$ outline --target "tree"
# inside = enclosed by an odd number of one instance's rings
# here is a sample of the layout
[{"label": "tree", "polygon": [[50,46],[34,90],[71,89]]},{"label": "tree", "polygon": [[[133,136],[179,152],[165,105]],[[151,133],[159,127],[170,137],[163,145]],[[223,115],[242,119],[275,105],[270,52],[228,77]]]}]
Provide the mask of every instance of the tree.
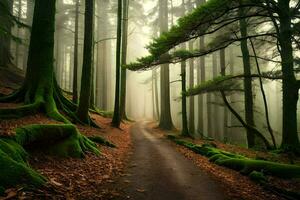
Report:
[{"label": "tree", "polygon": [[[127,50],[128,44],[127,46],[128,40],[128,24],[129,18],[128,20],[129,6],[129,0],[123,0],[123,18],[122,22],[123,26],[122,31],[122,49],[121,64],[122,66],[127,64]],[[122,119],[127,119],[126,112],[126,89],[127,83],[126,85],[127,80],[126,76],[127,70],[126,68],[122,68],[121,73],[121,88],[120,111],[120,115]]]},{"label": "tree", "polygon": [[54,68],[53,64],[54,56],[54,41],[55,19],[55,0],[51,0],[46,4],[41,0],[36,0],[35,4],[29,51],[27,69],[25,80],[22,87],[11,95],[0,98],[0,102],[11,102],[15,101],[24,103],[26,105],[15,108],[0,109],[0,118],[16,118],[37,113],[41,111],[46,113],[48,117],[61,122],[66,123],[66,125],[35,125],[24,128],[21,132],[22,141],[19,145],[29,145],[33,142],[39,142],[51,140],[59,144],[47,144],[49,149],[57,149],[53,151],[60,155],[76,157],[81,157],[85,151],[92,151],[95,153],[100,153],[93,143],[84,136],[82,136],[66,117],[59,113],[58,107],[64,111],[69,117],[73,117],[70,113],[76,109],[75,105],[63,96],[56,82],[54,75]]},{"label": "tree", "polygon": [[[198,107],[197,111],[198,115],[198,125],[197,129],[201,136],[203,136],[204,130],[204,120],[203,116],[204,116],[203,112],[204,108],[203,105],[204,99],[204,95],[199,95],[198,98],[198,103],[197,101]],[[197,84],[199,85],[204,82],[205,82],[205,56],[201,56],[199,60],[199,65],[197,68]],[[204,36],[199,38],[199,50],[203,50],[205,47],[205,38]],[[197,6],[199,6],[206,2],[204,1],[206,0],[198,0],[197,2]]]},{"label": "tree", "polygon": [[10,51],[11,31],[13,25],[13,21],[11,15],[13,5],[13,1],[9,0],[4,0],[0,5],[0,55],[1,59],[0,60],[0,66],[2,67],[6,67],[10,64],[12,63],[12,56]]},{"label": "tree", "polygon": [[[165,64],[160,66],[160,88],[161,96],[160,94],[161,100],[161,104],[160,114],[161,114],[160,118],[159,127],[162,129],[167,130],[171,130],[173,127],[170,105],[170,85],[169,68],[169,64]],[[166,31],[168,30],[168,1],[164,0],[159,0],[159,14],[160,32],[161,34]]]},{"label": "tree", "polygon": [[[300,145],[297,130],[297,111],[298,93],[300,86],[300,81],[296,79],[294,72],[294,54],[293,44],[298,49],[300,44],[297,40],[299,33],[298,20],[300,4],[290,4],[291,0],[249,0],[245,1],[233,0],[212,0],[194,10],[191,14],[187,15],[179,20],[178,24],[157,38],[155,38],[148,48],[151,55],[143,58],[139,58],[137,63],[133,63],[127,67],[134,70],[149,68],[152,66],[169,63],[178,63],[184,60],[201,56],[223,49],[238,41],[244,41],[250,38],[267,39],[271,38],[277,40],[275,43],[278,49],[277,53],[281,58],[281,75],[266,75],[265,78],[272,79],[282,79],[283,95],[283,109],[282,124],[283,124],[281,148],[295,152],[299,151]],[[199,51],[187,52],[171,51],[167,57],[161,56],[178,45],[192,39],[216,32],[221,29],[228,26],[232,26],[229,34],[224,34],[209,44],[205,50]],[[271,22],[273,23],[273,27],[265,31],[260,31],[245,37],[239,36],[238,27],[235,26],[238,20],[264,17],[268,18],[261,22],[257,21],[252,24],[265,24]],[[231,109],[230,110],[248,130],[253,131],[254,134],[262,139],[268,148],[270,147],[269,143],[259,131],[254,127],[243,121],[242,117],[235,115],[238,114]],[[247,16],[240,17],[239,10],[242,8],[247,8]],[[230,107],[226,98],[225,93],[221,91],[222,97],[228,108]],[[200,85],[193,90],[193,95],[199,92],[203,89]],[[259,74],[253,77],[260,77]],[[248,78],[243,75],[242,78]],[[252,76],[250,70],[250,78]]]},{"label": "tree", "polygon": [[275,15],[270,13],[270,16],[273,22],[278,35],[278,41],[280,46],[279,51],[282,62],[281,66],[282,68],[283,82],[282,80],[283,104],[283,114],[282,118],[283,122],[282,133],[282,142],[281,147],[284,149],[300,152],[300,146],[298,134],[297,129],[297,112],[298,94],[300,86],[299,82],[296,78],[294,73],[293,38],[292,18],[295,11],[299,11],[299,3],[294,11],[290,6],[290,0],[278,0],[277,2],[273,1],[267,0],[268,5],[272,10],[274,3],[278,10],[277,13],[279,18],[278,22],[274,19]]},{"label": "tree", "polygon": [[120,80],[121,60],[121,51],[122,31],[122,10],[123,4],[122,0],[118,0],[117,28],[117,36],[116,55],[116,78],[115,95],[115,99],[114,112],[112,122],[112,126],[119,128],[121,122],[120,109]]},{"label": "tree", "polygon": [[[254,124],[253,99],[252,84],[251,71],[250,54],[249,52],[247,39],[244,39],[242,40],[241,41],[241,48],[243,59],[243,66],[245,78],[244,79],[244,98],[245,104],[244,102],[245,110],[245,120],[247,124],[254,127],[256,125]],[[242,38],[246,38],[248,35],[247,28],[247,24],[246,19],[242,17],[245,16],[244,10],[242,7],[239,11],[240,17],[240,28],[241,36]],[[251,148],[255,146],[255,136],[251,130],[247,129],[246,132],[247,133],[247,137],[248,147]]]},{"label": "tree", "polygon": [[72,99],[74,103],[77,103],[78,101],[78,52],[79,28],[79,0],[75,0],[75,24],[74,41],[74,60],[73,85],[73,95]]},{"label": "tree", "polygon": [[[190,134],[194,134],[195,132],[195,101],[194,97],[189,97],[189,132]],[[189,87],[192,88],[194,87],[194,59],[190,59],[189,62]],[[189,51],[193,51],[194,47],[194,43],[195,42],[191,41],[189,43]],[[193,5],[191,1],[192,0],[189,0],[188,4],[189,10],[190,12],[193,8]]]},{"label": "tree", "polygon": [[90,124],[89,112],[90,104],[91,93],[92,83],[92,66],[93,32],[93,16],[94,4],[94,0],[86,0],[85,5],[85,21],[84,42],[83,63],[82,71],[81,86],[80,96],[78,110],[77,108],[76,114],[79,120],[84,123],[89,124]]}]

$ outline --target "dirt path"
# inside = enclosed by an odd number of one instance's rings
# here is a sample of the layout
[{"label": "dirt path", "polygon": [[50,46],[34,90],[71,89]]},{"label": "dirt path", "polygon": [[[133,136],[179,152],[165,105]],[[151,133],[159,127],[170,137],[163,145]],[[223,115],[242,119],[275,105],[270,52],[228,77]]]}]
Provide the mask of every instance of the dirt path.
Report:
[{"label": "dirt path", "polygon": [[115,186],[123,192],[122,197],[118,199],[130,199],[143,200],[147,199],[160,200],[220,200],[225,199],[220,186],[206,174],[197,167],[189,160],[188,160],[181,154],[175,151],[173,147],[164,139],[157,136],[147,131],[145,127],[144,123],[138,123],[132,127],[131,131],[134,147],[133,154],[130,160],[129,166],[125,172],[125,175]]}]

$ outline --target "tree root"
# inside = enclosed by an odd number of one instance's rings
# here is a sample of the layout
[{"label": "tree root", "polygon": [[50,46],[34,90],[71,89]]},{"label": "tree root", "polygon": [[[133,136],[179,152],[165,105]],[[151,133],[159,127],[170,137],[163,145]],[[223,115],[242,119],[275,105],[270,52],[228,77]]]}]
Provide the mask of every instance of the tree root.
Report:
[{"label": "tree root", "polygon": [[42,186],[46,181],[46,179],[28,166],[27,161],[27,154],[23,147],[18,144],[10,139],[0,139],[0,172],[1,170],[0,177],[0,187],[5,188],[14,187],[12,186],[23,184],[29,184],[38,187]]},{"label": "tree root", "polygon": [[99,156],[100,152],[96,145],[90,140],[86,137],[80,134],[77,129],[74,125],[29,125],[24,127],[17,129],[15,138],[18,143],[25,147],[36,148],[40,148],[47,153],[51,155],[63,157],[73,157],[82,158],[85,152],[89,151]]},{"label": "tree root", "polygon": [[261,160],[250,159],[241,155],[236,154],[228,152],[218,149],[206,144],[202,145],[198,145],[178,139],[170,136],[169,139],[173,140],[174,142],[187,148],[195,152],[204,156],[208,157],[210,161],[215,163],[215,164],[223,166],[240,172],[245,175],[250,175],[253,171],[262,172],[265,174],[274,176],[282,178],[300,178],[300,166],[294,165],[284,164],[273,162]]}]

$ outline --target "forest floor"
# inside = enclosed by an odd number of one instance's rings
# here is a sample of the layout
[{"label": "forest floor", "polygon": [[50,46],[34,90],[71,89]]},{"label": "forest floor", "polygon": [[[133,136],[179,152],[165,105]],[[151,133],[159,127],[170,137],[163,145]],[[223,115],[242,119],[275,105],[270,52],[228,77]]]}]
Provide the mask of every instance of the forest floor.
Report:
[{"label": "forest floor", "polygon": [[[195,153],[192,151],[182,146],[178,145],[171,141],[169,142],[173,147],[176,151],[180,153],[190,160],[203,171],[210,175],[214,179],[220,182],[226,194],[229,199],[246,200],[273,200],[288,199],[281,196],[278,192],[270,191],[265,189],[257,183],[253,181],[248,177],[243,175],[238,172],[215,164],[210,162],[208,158]],[[210,141],[198,139],[193,139],[185,138],[184,140],[192,142],[198,144],[202,144],[213,143],[219,148],[226,151],[246,156],[246,157],[266,160],[290,164],[290,156],[283,154],[276,154],[268,152],[257,151],[249,149],[235,145],[225,144],[219,141]],[[273,186],[295,192],[300,192],[300,180],[282,179],[277,178],[273,177],[268,177],[268,180]],[[148,126],[148,130],[153,134],[160,135],[163,139],[169,134],[180,133],[177,131],[163,131],[157,128],[157,124],[151,122]],[[294,158],[295,163],[299,164],[300,158],[298,157]]]},{"label": "forest floor", "polygon": [[[102,155],[98,156],[88,153],[84,159],[65,159],[49,156],[36,151],[30,152],[30,166],[49,179],[49,181],[46,186],[40,189],[25,189],[22,187],[13,188],[6,190],[6,197],[0,197],[1,200],[8,199],[89,199],[110,199],[117,195],[114,190],[109,190],[107,185],[111,184],[115,179],[121,175],[128,158],[128,154],[132,146],[129,131],[131,124],[127,123],[121,125],[121,129],[115,129],[110,126],[111,118],[106,118],[93,114],[92,117],[102,129],[98,129],[82,126],[77,126],[82,134],[89,136],[94,136],[98,135],[103,137],[117,146],[117,148],[112,148],[103,146],[99,146]],[[33,115],[21,119],[7,120],[0,120],[0,135],[14,134],[15,128],[30,124],[56,124],[57,122],[52,120],[41,114]],[[0,104],[0,108],[16,107],[16,104]]]}]

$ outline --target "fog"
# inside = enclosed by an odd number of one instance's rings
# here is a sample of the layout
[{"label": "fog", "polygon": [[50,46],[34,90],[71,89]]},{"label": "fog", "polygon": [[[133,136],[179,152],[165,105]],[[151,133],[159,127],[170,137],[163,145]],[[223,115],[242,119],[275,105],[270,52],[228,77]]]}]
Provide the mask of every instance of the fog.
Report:
[{"label": "fog", "polygon": [[[115,73],[116,19],[116,1],[98,0],[95,6],[95,19],[94,78],[95,104],[100,110],[112,111],[114,104]],[[55,62],[56,76],[60,86],[66,91],[71,92],[73,86],[74,44],[74,25],[75,5],[74,0],[57,1],[55,44]],[[149,0],[130,0],[128,48],[128,63],[136,61],[137,58],[148,55],[146,47],[154,37],[158,37],[158,16],[157,1]],[[147,120],[152,121],[158,119],[155,104],[155,86],[153,76],[157,75],[158,79],[156,84],[160,86],[159,77],[160,69],[159,66],[147,71],[134,72],[128,71],[127,76],[127,92],[126,111],[128,118],[136,121]],[[204,135],[210,130],[218,139],[233,143],[246,145],[246,133],[238,121],[227,111],[228,122],[224,125],[224,105],[218,94],[203,94],[204,98]],[[271,125],[276,135],[277,142],[280,143],[280,136],[282,125],[281,81],[263,81],[268,101]],[[180,64],[170,64],[170,99],[172,119],[176,129],[181,129],[181,85],[179,81],[180,77]],[[25,69],[27,57],[29,40],[29,33],[26,29],[15,26],[12,32],[23,39],[23,43],[12,42],[11,47],[14,57],[13,63],[20,69]],[[258,80],[254,80],[253,85],[254,96],[255,124],[269,139],[267,130],[263,102]],[[243,71],[241,53],[239,44],[234,44],[226,48],[226,74],[239,74]],[[32,19],[33,3],[28,3],[24,0],[14,1],[14,15],[19,17],[24,23],[30,24]],[[80,0],[79,31],[79,61],[78,80],[80,85],[83,45],[83,22],[84,4]],[[230,96],[231,105],[243,116],[244,108],[243,92],[236,92]],[[216,76],[213,66],[213,55],[206,55],[206,81]],[[273,62],[261,62],[262,70],[267,71],[279,69]],[[176,22],[180,14],[175,10],[169,14],[169,27]],[[207,119],[208,107],[212,112],[213,127],[209,127]],[[199,65],[199,57],[193,60],[195,65],[194,82],[198,82],[196,76]],[[182,0],[172,0],[169,9],[181,6]],[[197,131],[199,113],[195,102],[195,127]],[[187,83],[191,77],[189,73],[189,65],[187,60]],[[219,54],[215,52],[215,57],[219,70]],[[264,54],[271,54],[273,49],[264,49]],[[252,69],[254,74],[256,70],[254,61]],[[194,47],[198,45],[198,40],[194,40]],[[209,40],[216,35],[211,35],[205,39]],[[207,95],[210,95],[211,102],[207,101]],[[160,94],[159,86],[157,93]],[[198,97],[194,97],[196,102]],[[223,132],[227,132],[226,137]]]}]

